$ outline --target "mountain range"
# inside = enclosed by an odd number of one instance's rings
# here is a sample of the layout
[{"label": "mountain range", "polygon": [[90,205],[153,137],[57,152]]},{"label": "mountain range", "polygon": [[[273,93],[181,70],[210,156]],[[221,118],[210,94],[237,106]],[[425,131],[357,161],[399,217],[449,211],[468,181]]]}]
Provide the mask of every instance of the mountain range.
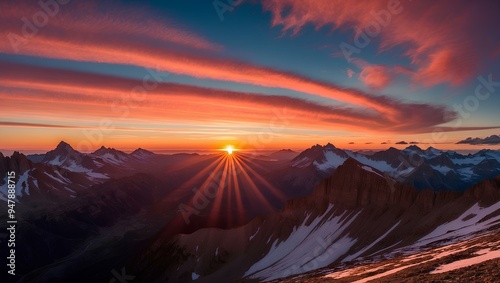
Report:
[{"label": "mountain range", "polygon": [[[111,148],[102,147],[91,153],[80,153],[62,141],[55,149],[43,154],[25,156],[18,152],[6,157],[0,153],[0,173],[5,177],[10,170],[16,172],[16,213],[18,222],[17,239],[20,282],[108,281],[112,279],[112,272],[126,267],[127,272],[144,282],[258,282],[275,280],[281,282],[308,280],[315,282],[330,278],[361,279],[353,275],[338,275],[341,270],[355,270],[372,263],[383,273],[382,263],[406,256],[423,254],[480,239],[488,245],[485,235],[500,237],[500,151],[484,150],[466,155],[430,147],[424,150],[414,145],[402,150],[393,148],[368,154],[338,148],[331,144],[314,146],[301,152],[283,150],[264,156],[240,153],[229,156],[222,154],[157,154],[140,148],[130,153]],[[7,178],[0,180],[0,203],[7,200]],[[450,261],[459,251],[434,259]],[[211,185],[217,188],[215,195],[208,194]],[[401,282],[401,278],[391,274],[393,282]],[[420,267],[412,264],[406,271]]]}]

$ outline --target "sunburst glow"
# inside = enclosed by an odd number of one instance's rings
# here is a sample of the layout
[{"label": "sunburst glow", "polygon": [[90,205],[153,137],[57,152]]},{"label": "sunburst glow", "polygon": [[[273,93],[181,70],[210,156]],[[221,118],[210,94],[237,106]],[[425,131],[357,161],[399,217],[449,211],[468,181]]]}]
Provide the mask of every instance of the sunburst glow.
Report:
[{"label": "sunburst glow", "polygon": [[204,168],[194,175],[176,189],[171,195],[191,195],[189,200],[183,204],[178,215],[169,225],[169,229],[173,231],[200,219],[203,215],[203,223],[210,226],[225,225],[234,225],[247,222],[253,216],[248,211],[252,208],[257,208],[261,211],[270,212],[274,210],[273,203],[286,199],[283,193],[261,175],[264,171],[260,164],[243,151],[229,145],[219,149],[222,153],[215,155],[209,154],[204,156],[203,160],[193,163],[186,164],[186,166],[199,166]]}]

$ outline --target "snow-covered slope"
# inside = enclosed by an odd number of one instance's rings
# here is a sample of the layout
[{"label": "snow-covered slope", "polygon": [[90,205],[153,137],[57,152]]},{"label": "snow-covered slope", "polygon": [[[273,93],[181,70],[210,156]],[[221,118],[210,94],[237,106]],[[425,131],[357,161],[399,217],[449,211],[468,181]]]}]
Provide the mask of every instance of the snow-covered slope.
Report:
[{"label": "snow-covered slope", "polygon": [[102,159],[104,162],[115,165],[122,165],[129,161],[130,161],[130,156],[126,153],[122,151],[117,150],[113,148],[107,148],[103,146],[102,147],[93,153],[92,155]]},{"label": "snow-covered slope", "polygon": [[310,219],[311,214],[307,215],[302,223],[293,229],[289,237],[282,241],[275,239],[266,255],[248,269],[244,275],[246,277],[256,278],[270,280],[304,272],[314,269],[326,266],[348,252],[352,245],[356,243],[356,239],[346,236],[340,236],[345,230],[356,218],[359,213],[355,213],[349,214],[345,212],[339,215],[332,214],[335,205],[331,204],[323,215],[318,216],[314,219]]}]

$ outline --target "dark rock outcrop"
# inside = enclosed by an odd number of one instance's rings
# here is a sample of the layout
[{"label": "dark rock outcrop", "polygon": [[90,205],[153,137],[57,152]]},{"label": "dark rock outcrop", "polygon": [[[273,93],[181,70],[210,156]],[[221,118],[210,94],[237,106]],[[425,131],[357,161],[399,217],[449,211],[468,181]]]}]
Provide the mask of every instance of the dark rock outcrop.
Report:
[{"label": "dark rock outcrop", "polygon": [[33,163],[23,154],[16,151],[9,157],[5,157],[0,152],[0,176],[6,176],[8,171],[12,171],[16,172],[16,175],[20,175],[24,173],[33,167]]}]

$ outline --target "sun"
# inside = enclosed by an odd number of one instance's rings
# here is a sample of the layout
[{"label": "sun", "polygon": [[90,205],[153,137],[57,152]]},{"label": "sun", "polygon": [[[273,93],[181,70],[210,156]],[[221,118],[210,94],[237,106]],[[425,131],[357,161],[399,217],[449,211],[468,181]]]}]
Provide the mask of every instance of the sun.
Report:
[{"label": "sun", "polygon": [[229,145],[230,146],[227,146],[225,150],[226,150],[228,154],[232,154],[233,152],[233,147]]}]

